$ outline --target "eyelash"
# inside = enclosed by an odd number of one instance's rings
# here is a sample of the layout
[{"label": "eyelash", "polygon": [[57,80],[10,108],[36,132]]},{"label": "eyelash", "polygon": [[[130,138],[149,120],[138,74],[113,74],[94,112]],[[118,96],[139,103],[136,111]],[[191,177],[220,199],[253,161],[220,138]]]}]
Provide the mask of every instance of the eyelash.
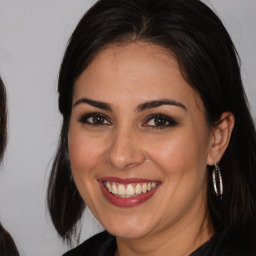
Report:
[{"label": "eyelash", "polygon": [[[151,115],[146,118],[146,122],[143,123],[143,126],[145,126],[149,127],[153,129],[162,129],[176,126],[177,125],[178,125],[177,121],[176,121],[172,118],[163,114],[154,114],[152,115]],[[157,119],[162,121],[165,123],[163,124],[159,123],[159,126],[156,125],[156,122]],[[149,125],[149,123],[151,120],[155,122],[154,123],[155,125]]]},{"label": "eyelash", "polygon": [[[149,127],[153,129],[162,129],[176,126],[177,125],[178,125],[177,121],[170,117],[162,114],[153,114],[151,115],[146,117],[146,121],[145,122],[144,121],[142,126],[145,127]],[[90,113],[82,116],[79,120],[80,123],[84,124],[98,127],[100,126],[104,126],[111,125],[111,123],[108,118],[104,114],[100,113]],[[98,118],[98,120],[102,123],[94,123],[94,121],[98,121],[97,120],[93,118]],[[150,123],[150,121],[153,121],[155,125],[153,125],[148,123]],[[158,122],[159,127],[155,124],[158,124],[155,122]],[[92,118],[92,119],[90,122],[89,119]],[[162,125],[161,123],[162,121]]]},{"label": "eyelash", "polygon": [[[96,126],[111,125],[111,123],[105,115],[101,113],[88,113],[90,114],[86,114],[82,116],[79,120],[79,122],[83,124],[87,124],[92,126]],[[103,119],[103,123],[100,123],[96,124],[98,123],[89,122],[90,117],[91,118],[101,118],[102,121]],[[105,123],[106,120],[109,123]],[[95,121],[97,120],[93,120],[91,121]]]}]

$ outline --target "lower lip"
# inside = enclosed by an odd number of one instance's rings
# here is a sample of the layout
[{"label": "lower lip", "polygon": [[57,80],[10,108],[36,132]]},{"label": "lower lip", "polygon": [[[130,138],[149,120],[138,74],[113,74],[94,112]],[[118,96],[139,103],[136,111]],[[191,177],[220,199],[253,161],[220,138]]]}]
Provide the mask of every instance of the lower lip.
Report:
[{"label": "lower lip", "polygon": [[159,185],[158,185],[153,189],[146,193],[132,197],[128,198],[123,198],[116,196],[108,191],[104,185],[103,182],[99,181],[98,182],[101,188],[106,199],[111,203],[116,206],[121,207],[132,207],[137,206],[145,202],[153,196],[157,189],[158,189]]}]

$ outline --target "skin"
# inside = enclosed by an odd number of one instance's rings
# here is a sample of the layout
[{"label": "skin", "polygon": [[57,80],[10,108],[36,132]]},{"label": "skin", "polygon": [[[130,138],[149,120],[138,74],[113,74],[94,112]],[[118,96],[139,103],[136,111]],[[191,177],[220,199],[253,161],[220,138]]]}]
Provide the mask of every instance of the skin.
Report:
[{"label": "skin", "polygon": [[[115,255],[188,255],[211,237],[214,232],[211,225],[206,206],[207,175],[206,166],[220,160],[228,144],[234,121],[232,113],[223,113],[221,120],[216,127],[209,127],[206,121],[204,107],[200,98],[182,77],[176,59],[160,47],[150,43],[138,42],[124,45],[111,45],[99,52],[87,68],[80,76],[74,85],[73,105],[68,136],[70,161],[75,182],[80,193],[86,204],[97,219],[110,233],[116,236],[118,248]],[[118,207],[110,203],[104,196],[96,179],[106,176],[125,178],[140,178],[160,181],[161,185],[150,199],[136,207]],[[163,105],[138,111],[138,106],[146,102],[163,99],[175,101],[179,105]],[[86,98],[110,104],[111,111],[92,106],[85,102],[77,101]],[[174,119],[175,123],[162,118],[164,125],[159,128],[156,123],[156,118],[149,119],[147,116],[161,114]],[[86,114],[95,112],[104,115],[101,125],[95,125],[93,118],[85,118]]]}]

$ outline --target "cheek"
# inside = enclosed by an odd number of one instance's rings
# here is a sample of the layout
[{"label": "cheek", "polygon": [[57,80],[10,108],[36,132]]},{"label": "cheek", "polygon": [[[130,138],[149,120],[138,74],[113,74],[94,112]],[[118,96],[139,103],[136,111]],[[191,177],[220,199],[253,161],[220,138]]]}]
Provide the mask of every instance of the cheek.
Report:
[{"label": "cheek", "polygon": [[95,139],[89,136],[86,136],[86,134],[80,132],[76,132],[71,130],[69,133],[68,144],[70,160],[73,174],[85,175],[87,176],[91,174],[90,170],[91,171],[95,165],[99,163],[100,159],[102,159],[104,142],[103,141],[99,139]]},{"label": "cheek", "polygon": [[102,150],[103,146],[99,139],[94,139],[90,136],[86,136],[85,132],[77,131],[76,129],[72,130],[72,127],[69,132],[68,138],[68,142],[69,154],[72,172],[75,183],[80,194],[83,199],[94,215],[94,216],[98,217],[95,210],[95,196],[97,196],[99,192],[97,189],[97,182],[95,178],[95,167],[99,164],[102,154]]},{"label": "cheek", "polygon": [[202,132],[199,136],[194,130],[188,130],[181,133],[173,133],[171,136],[153,141],[150,148],[148,153],[153,161],[168,175],[179,175],[194,172],[194,175],[200,174],[200,170],[205,171],[207,163],[208,141],[208,136],[206,132]]}]

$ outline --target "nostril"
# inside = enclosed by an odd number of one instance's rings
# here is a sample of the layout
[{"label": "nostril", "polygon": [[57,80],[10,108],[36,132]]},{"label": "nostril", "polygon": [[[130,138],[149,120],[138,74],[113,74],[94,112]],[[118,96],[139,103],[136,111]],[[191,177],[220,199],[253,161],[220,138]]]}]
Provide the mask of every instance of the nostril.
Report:
[{"label": "nostril", "polygon": [[140,165],[140,163],[132,163],[128,164],[123,168],[127,169],[131,169],[136,167]]}]

